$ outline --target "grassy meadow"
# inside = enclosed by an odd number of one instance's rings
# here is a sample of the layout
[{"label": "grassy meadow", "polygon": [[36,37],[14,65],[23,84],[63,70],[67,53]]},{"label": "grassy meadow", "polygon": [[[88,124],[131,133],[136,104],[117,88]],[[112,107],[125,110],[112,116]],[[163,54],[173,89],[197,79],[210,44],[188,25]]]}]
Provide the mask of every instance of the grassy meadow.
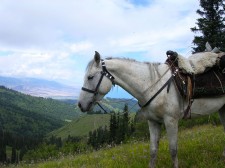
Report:
[{"label": "grassy meadow", "polygon": [[84,136],[88,135],[89,131],[94,130],[101,126],[109,125],[110,115],[108,114],[95,114],[91,115],[87,115],[83,116],[80,118],[71,122],[60,128],[52,132],[48,135],[49,137],[52,135],[59,137],[60,137],[63,139],[68,137],[68,135],[75,136]]},{"label": "grassy meadow", "polygon": [[[88,152],[85,154],[74,155],[66,156],[62,156],[58,159],[52,159],[39,163],[29,164],[21,163],[16,166],[11,165],[6,167],[29,168],[29,167],[40,168],[143,168],[148,167],[148,162],[150,158],[149,153],[149,142],[145,141],[138,141],[132,140],[131,142],[126,144],[122,144],[116,147],[104,149],[98,151]],[[225,159],[222,155],[223,150],[225,146],[225,135],[222,126],[215,126],[208,124],[210,125],[197,126],[187,129],[181,130],[179,133],[178,154],[179,162],[179,167],[184,168],[225,168]],[[169,153],[167,137],[164,134],[160,142],[157,163],[157,168],[165,168],[172,167],[172,162]]]}]

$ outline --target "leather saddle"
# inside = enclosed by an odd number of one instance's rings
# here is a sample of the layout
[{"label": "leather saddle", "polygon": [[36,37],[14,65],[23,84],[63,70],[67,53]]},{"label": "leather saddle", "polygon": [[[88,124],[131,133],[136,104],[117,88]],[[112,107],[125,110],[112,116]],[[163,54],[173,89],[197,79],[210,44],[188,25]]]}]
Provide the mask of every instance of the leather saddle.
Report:
[{"label": "leather saddle", "polygon": [[173,73],[177,70],[177,74],[173,78],[176,86],[181,96],[187,99],[189,102],[188,106],[185,112],[185,114],[183,118],[190,118],[190,108],[192,103],[194,99],[203,98],[216,97],[220,96],[225,95],[225,54],[220,55],[219,59],[218,59],[216,64],[209,68],[205,68],[205,72],[197,74],[184,72],[182,68],[180,66],[179,68],[178,58],[178,54],[175,52],[171,51],[167,51],[166,55],[167,53],[168,58],[166,62],[170,67]]}]

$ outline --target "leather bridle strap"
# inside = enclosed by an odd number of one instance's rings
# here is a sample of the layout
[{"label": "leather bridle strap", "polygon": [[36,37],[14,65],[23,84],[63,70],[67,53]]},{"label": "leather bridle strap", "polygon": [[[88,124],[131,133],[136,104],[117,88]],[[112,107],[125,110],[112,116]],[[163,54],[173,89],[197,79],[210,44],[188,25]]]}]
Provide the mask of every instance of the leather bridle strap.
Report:
[{"label": "leather bridle strap", "polygon": [[82,87],[82,90],[87,92],[92,93],[95,95],[99,94],[98,93],[98,90],[104,76],[105,75],[103,71],[101,72],[101,76],[97,85],[95,89],[96,90],[91,90],[87,88]]},{"label": "leather bridle strap", "polygon": [[105,62],[104,60],[101,60],[102,69],[101,74],[101,76],[97,85],[96,86],[95,90],[91,90],[87,88],[83,87],[82,86],[82,90],[93,94],[95,95],[99,94],[98,93],[99,88],[104,76],[105,76],[110,79],[113,85],[114,85],[114,79],[115,79],[109,72],[106,67]]},{"label": "leather bridle strap", "polygon": [[113,75],[111,75],[111,73],[107,70],[105,62],[102,58],[101,61],[102,67],[102,71],[106,74],[104,75],[109,78],[113,84],[114,86],[114,81],[115,77],[114,79]]}]

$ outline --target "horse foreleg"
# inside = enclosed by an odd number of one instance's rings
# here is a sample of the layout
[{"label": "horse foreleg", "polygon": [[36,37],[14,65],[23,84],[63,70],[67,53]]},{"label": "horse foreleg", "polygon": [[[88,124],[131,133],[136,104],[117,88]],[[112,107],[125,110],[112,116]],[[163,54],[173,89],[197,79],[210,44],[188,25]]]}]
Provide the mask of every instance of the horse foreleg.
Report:
[{"label": "horse foreleg", "polygon": [[[219,114],[221,122],[224,128],[224,132],[225,130],[225,105],[219,110]],[[225,158],[225,149],[224,147],[223,155]]]},{"label": "horse foreleg", "polygon": [[166,129],[169,142],[169,146],[170,152],[172,159],[174,168],[178,168],[178,164],[177,149],[177,142],[178,126],[178,120],[171,117],[166,117],[164,120]]},{"label": "horse foreleg", "polygon": [[148,120],[149,129],[150,133],[150,157],[151,155],[149,166],[150,168],[154,168],[155,166],[155,160],[156,162],[158,148],[160,136],[161,128],[161,124],[157,122],[150,120]]}]

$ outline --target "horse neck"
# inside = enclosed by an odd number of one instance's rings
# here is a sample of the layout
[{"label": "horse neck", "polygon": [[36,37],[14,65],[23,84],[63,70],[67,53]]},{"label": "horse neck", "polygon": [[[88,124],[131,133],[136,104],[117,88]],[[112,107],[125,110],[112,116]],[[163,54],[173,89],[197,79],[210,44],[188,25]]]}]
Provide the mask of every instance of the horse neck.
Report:
[{"label": "horse neck", "polygon": [[119,85],[121,87],[133,96],[141,103],[145,103],[147,98],[148,99],[149,94],[146,94],[146,91],[148,91],[149,87],[153,85],[159,78],[160,74],[157,69],[155,64],[147,63],[143,63],[125,59],[111,59],[105,61],[106,63],[106,67],[115,78],[115,84]]}]

